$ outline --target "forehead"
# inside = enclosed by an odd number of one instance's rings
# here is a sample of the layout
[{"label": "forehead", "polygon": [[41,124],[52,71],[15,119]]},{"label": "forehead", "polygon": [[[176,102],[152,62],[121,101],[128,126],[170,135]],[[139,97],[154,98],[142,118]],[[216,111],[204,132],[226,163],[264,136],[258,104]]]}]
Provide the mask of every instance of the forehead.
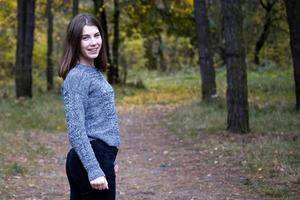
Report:
[{"label": "forehead", "polygon": [[83,27],[82,34],[82,35],[87,34],[93,34],[99,32],[99,30],[96,26],[92,25],[86,25]]}]

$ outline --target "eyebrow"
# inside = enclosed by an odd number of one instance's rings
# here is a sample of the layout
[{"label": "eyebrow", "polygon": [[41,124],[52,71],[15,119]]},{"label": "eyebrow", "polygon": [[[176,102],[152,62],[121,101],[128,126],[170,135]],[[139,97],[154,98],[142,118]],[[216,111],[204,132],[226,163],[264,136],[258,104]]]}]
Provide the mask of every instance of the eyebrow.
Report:
[{"label": "eyebrow", "polygon": [[[82,34],[82,36],[89,36],[91,34]],[[96,32],[95,34],[94,32],[94,36],[96,34],[100,34],[100,32]]]}]

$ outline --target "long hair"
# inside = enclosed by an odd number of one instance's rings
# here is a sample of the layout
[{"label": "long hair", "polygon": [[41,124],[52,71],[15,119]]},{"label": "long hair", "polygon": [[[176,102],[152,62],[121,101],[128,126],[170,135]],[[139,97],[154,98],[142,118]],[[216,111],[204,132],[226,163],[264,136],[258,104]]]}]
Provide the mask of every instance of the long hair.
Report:
[{"label": "long hair", "polygon": [[[84,25],[96,26],[98,29],[102,38],[102,41],[105,41],[103,31],[98,20],[93,16],[86,13],[82,13],[75,16],[70,22],[67,28],[67,31],[64,43],[64,48],[62,57],[58,73],[59,76],[65,79],[68,73],[76,64],[78,62],[81,49],[81,38]],[[107,58],[106,51],[105,42],[103,42],[98,56],[94,60],[94,66],[102,71],[105,71],[107,66]]]}]

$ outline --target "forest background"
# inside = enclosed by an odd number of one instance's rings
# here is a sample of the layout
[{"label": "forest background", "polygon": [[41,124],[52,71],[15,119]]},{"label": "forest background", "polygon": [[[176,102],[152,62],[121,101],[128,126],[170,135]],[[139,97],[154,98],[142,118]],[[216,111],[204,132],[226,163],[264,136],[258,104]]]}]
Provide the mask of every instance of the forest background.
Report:
[{"label": "forest background", "polygon": [[[14,150],[7,148],[15,133],[22,138],[32,130],[44,130],[54,132],[66,131],[61,99],[59,92],[62,81],[56,74],[59,64],[66,27],[73,14],[80,12],[95,13],[107,27],[110,64],[108,80],[113,84],[117,94],[117,105],[149,105],[158,104],[177,107],[168,117],[168,126],[180,139],[197,141],[200,149],[207,144],[223,150],[220,157],[224,163],[229,163],[244,170],[247,175],[240,183],[252,191],[275,198],[291,198],[296,196],[300,183],[300,175],[299,110],[299,105],[296,99],[294,74],[295,70],[290,45],[290,30],[285,1],[279,0],[254,0],[238,1],[232,4],[240,4],[240,12],[236,15],[242,18],[242,32],[237,32],[241,37],[245,54],[246,78],[241,84],[247,83],[246,98],[249,105],[249,123],[247,129],[231,132],[228,120],[229,106],[226,94],[229,76],[226,60],[228,56],[224,34],[223,18],[226,6],[217,0],[207,0],[205,5],[209,33],[208,46],[216,80],[215,92],[210,93],[207,101],[203,96],[203,71],[199,70],[199,49],[199,43],[197,39],[196,4],[191,0],[161,0],[79,1],[61,0],[35,1],[33,49],[31,70],[32,80],[30,95],[33,98],[18,98],[15,72],[18,66],[17,51],[18,25],[22,18],[17,18],[17,6],[21,1],[0,0],[0,97],[1,118],[0,125],[2,134],[0,159],[1,163],[0,175],[5,178],[18,174],[26,173],[26,167],[7,157],[7,153],[17,154],[24,150],[30,152],[30,147],[20,147]],[[202,140],[203,133],[210,135],[221,135],[223,140]],[[49,20],[53,22],[51,51],[49,55]],[[230,132],[248,133],[240,136]],[[206,161],[214,165],[215,158]],[[238,140],[231,140],[230,137],[238,137]]]}]

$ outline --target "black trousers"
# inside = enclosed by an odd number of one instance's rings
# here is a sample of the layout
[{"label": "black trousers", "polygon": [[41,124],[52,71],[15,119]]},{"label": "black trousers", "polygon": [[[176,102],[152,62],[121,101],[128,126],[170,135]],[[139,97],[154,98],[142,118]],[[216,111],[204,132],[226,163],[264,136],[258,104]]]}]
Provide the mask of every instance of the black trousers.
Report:
[{"label": "black trousers", "polygon": [[70,199],[73,200],[115,200],[116,194],[116,187],[114,166],[114,162],[116,158],[118,150],[116,147],[109,146],[101,140],[92,140],[91,143],[93,149],[96,157],[101,167],[105,174],[108,184],[109,190],[96,190],[91,187],[86,170],[84,168],[77,154],[74,149],[70,150],[67,156],[66,167],[66,171],[70,186]]}]

